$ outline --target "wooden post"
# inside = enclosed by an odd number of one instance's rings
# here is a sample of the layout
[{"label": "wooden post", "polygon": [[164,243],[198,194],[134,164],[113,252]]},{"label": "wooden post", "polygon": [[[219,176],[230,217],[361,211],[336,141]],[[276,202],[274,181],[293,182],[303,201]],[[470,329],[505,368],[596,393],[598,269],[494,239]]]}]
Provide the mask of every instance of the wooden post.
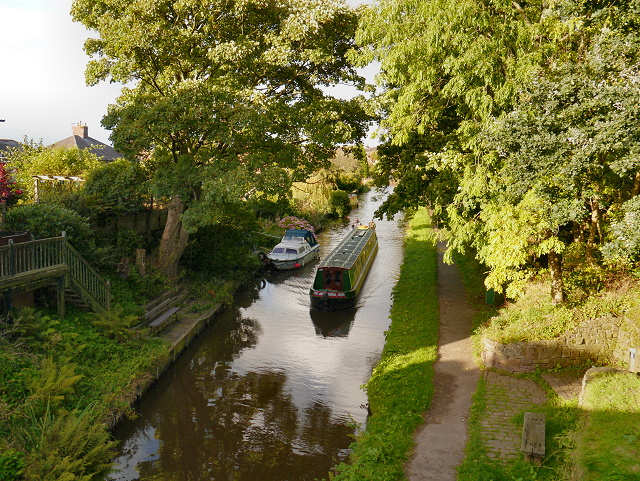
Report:
[{"label": "wooden post", "polygon": [[65,317],[65,277],[66,276],[62,275],[58,277],[57,284],[57,297],[58,315],[61,319]]},{"label": "wooden post", "polygon": [[106,281],[107,285],[107,291],[106,308],[109,314],[109,319],[111,319],[111,315],[110,302],[111,298],[110,293],[110,281],[108,280]]},{"label": "wooden post", "polygon": [[[58,279],[57,292],[58,316],[61,318],[65,318],[65,290],[66,278],[65,278],[68,274],[60,276]],[[66,233],[64,230],[62,233],[63,240],[62,251],[62,260],[63,264],[67,264],[66,247]]]},{"label": "wooden post", "polygon": [[136,267],[140,277],[145,277],[146,275],[146,250],[144,249],[137,249],[136,254]]},{"label": "wooden post", "polygon": [[38,188],[39,184],[39,179],[36,177],[34,177],[34,199],[35,203],[39,203],[39,192]]},{"label": "wooden post", "polygon": [[9,288],[5,290],[4,295],[5,314],[8,317],[13,308],[13,288]]},{"label": "wooden post", "polygon": [[527,461],[533,461],[536,465],[540,465],[542,459],[545,455],[545,414],[529,412],[525,412],[524,418],[521,450]]}]

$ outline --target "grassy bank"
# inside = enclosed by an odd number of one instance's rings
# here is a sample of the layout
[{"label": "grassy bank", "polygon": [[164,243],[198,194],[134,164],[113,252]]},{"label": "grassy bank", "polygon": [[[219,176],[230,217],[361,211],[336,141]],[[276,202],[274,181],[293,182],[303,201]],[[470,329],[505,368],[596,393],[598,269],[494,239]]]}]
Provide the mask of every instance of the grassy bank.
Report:
[{"label": "grassy bank", "polygon": [[335,480],[358,480],[369,479],[378,481],[404,479],[403,466],[413,445],[412,436],[417,426],[423,422],[422,413],[429,407],[433,394],[433,365],[436,359],[439,323],[437,289],[437,253],[430,221],[426,209],[419,209],[411,218],[404,245],[404,261],[398,282],[393,291],[393,305],[391,313],[391,325],[386,335],[386,343],[380,360],[366,386],[371,414],[365,432],[358,436],[352,446],[352,453],[349,464],[338,465]]},{"label": "grassy bank", "polygon": [[109,469],[112,445],[104,425],[108,417],[130,411],[129,403],[137,381],[144,377],[156,358],[167,350],[162,342],[135,337],[114,318],[110,326],[95,324],[95,315],[70,308],[64,320],[44,311],[25,308],[18,312],[13,321],[0,323],[0,480],[35,479],[41,480],[78,479],[94,475],[98,478]]},{"label": "grassy bank", "polygon": [[[579,407],[577,400],[565,401],[558,397],[543,379],[540,372],[518,375],[532,379],[547,391],[548,401],[537,410],[546,414],[546,456],[541,466],[537,467],[519,458],[505,462],[490,459],[481,439],[482,423],[486,407],[486,387],[482,378],[474,395],[469,424],[469,439],[464,460],[458,470],[458,479],[466,481],[511,480],[528,479],[561,481],[570,479],[599,480],[640,480],[640,458],[637,454],[640,443],[640,382],[637,376],[603,374],[588,384],[584,404]],[[503,341],[549,339],[574,327],[585,319],[606,315],[618,315],[624,311],[624,327],[633,334],[638,318],[638,287],[628,279],[618,279],[607,288],[584,297],[580,301],[557,307],[550,306],[548,287],[538,280],[532,281],[523,298],[499,307],[483,305],[484,290],[482,269],[474,259],[457,255],[456,262],[462,274],[469,299],[478,308],[474,323],[474,347],[478,355],[481,336]],[[510,420],[521,430],[523,421],[523,413]],[[588,365],[581,370],[560,370],[571,374],[582,374]]]}]

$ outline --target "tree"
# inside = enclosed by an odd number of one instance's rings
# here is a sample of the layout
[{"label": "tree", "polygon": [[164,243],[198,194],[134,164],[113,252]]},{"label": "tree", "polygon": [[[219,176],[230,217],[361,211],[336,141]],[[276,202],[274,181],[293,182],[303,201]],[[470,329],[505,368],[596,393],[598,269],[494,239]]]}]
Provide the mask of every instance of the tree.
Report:
[{"label": "tree", "polygon": [[490,268],[487,284],[500,290],[507,285],[509,294],[517,295],[531,271],[526,269],[536,257],[548,257],[552,281],[552,298],[555,303],[563,302],[561,254],[575,236],[584,236],[588,255],[593,262],[595,241],[604,237],[601,222],[605,214],[635,191],[637,104],[636,90],[637,12],[636,0],[605,5],[594,2],[533,3],[469,1],[410,2],[387,0],[370,9],[357,38],[366,46],[364,60],[378,59],[382,64],[385,92],[380,103],[389,112],[384,124],[388,139],[380,148],[381,160],[377,163],[376,182],[383,186],[393,177],[399,184],[376,214],[388,216],[402,209],[426,204],[433,208],[435,220],[442,222],[449,241],[449,252],[474,247],[480,259]]},{"label": "tree", "polygon": [[[613,223],[613,235],[626,241],[631,256],[635,248],[629,236],[615,234],[623,226],[633,224],[634,198],[640,190],[640,87],[637,81],[640,76],[639,56],[640,36],[627,28],[633,14],[624,14],[625,22],[614,21],[618,15],[617,8],[604,8],[598,15],[605,20],[592,27],[592,32],[581,57],[550,66],[520,92],[520,106],[488,125],[482,137],[490,153],[492,170],[500,180],[500,196],[485,204],[479,217],[484,227],[484,236],[504,241],[478,242],[479,256],[493,270],[487,281],[494,285],[506,283],[512,275],[508,271],[521,270],[532,256],[548,255],[552,284],[552,299],[555,304],[563,302],[561,256],[569,243],[576,241],[585,243],[586,262],[595,266],[597,245],[606,242],[607,225],[617,212],[627,211],[625,222]],[[505,215],[507,209],[518,210],[521,221],[519,230],[509,223],[513,216]],[[508,255],[515,251],[521,252],[520,258]],[[496,250],[502,258],[496,258]]]},{"label": "tree", "polygon": [[168,198],[169,214],[161,245],[161,264],[166,274],[176,275],[178,262],[188,238],[188,233],[213,222],[220,206],[246,198],[249,192],[287,193],[293,181],[306,178],[310,172],[328,164],[337,144],[353,142],[364,136],[369,118],[360,99],[340,100],[324,94],[320,87],[342,83],[364,88],[363,80],[346,59],[347,52],[355,48],[354,35],[359,15],[340,1],[298,0],[283,1],[189,0],[178,2],[167,0],[101,1],[75,0],[72,9],[73,19],[98,32],[99,38],[86,40],[85,51],[94,58],[87,64],[86,79],[91,85],[107,79],[128,85],[103,120],[103,125],[112,130],[111,138],[117,150],[130,157],[153,151],[155,196]]}]

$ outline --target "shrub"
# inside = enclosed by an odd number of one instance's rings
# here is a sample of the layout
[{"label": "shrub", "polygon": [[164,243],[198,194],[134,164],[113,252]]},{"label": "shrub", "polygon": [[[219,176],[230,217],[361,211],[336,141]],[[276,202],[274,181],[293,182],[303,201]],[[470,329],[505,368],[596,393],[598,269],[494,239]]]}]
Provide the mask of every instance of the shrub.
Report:
[{"label": "shrub", "polygon": [[110,216],[139,212],[146,209],[146,204],[150,198],[147,186],[148,175],[141,167],[139,163],[129,161],[125,159],[119,159],[113,162],[100,165],[88,174],[84,187],[74,201],[88,212],[81,212],[89,217]]},{"label": "shrub", "polygon": [[341,190],[337,190],[331,192],[330,209],[330,213],[339,217],[344,217],[349,213],[351,209],[347,192]]},{"label": "shrub", "polygon": [[93,232],[87,220],[74,211],[57,204],[32,204],[13,208],[6,213],[5,228],[15,230],[30,231],[33,236],[38,239],[61,236],[62,232],[66,232],[68,240],[79,250],[86,250],[88,243],[93,244]]}]

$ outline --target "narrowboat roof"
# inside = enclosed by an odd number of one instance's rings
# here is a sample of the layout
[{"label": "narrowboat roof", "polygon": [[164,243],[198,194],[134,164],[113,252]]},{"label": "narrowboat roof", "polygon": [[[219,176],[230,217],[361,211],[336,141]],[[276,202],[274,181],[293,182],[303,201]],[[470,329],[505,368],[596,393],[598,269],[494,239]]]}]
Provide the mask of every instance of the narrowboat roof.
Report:
[{"label": "narrowboat roof", "polygon": [[318,268],[329,267],[337,267],[346,269],[350,269],[356,261],[359,256],[362,252],[369,239],[375,234],[375,230],[370,228],[360,228],[356,227],[340,243],[318,266]]}]

